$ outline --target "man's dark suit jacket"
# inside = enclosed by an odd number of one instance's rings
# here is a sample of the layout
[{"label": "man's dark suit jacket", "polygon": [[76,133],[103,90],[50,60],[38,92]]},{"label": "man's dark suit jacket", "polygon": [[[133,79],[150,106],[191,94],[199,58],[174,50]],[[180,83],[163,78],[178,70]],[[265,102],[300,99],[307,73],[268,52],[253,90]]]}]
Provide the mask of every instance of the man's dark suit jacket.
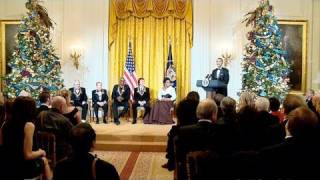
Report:
[{"label": "man's dark suit jacket", "polygon": [[36,126],[38,130],[46,132],[50,132],[54,134],[56,138],[56,152],[57,160],[61,160],[60,159],[65,157],[71,153],[71,147],[69,143],[69,133],[73,126],[69,119],[64,116],[56,109],[53,108],[49,110],[41,112],[38,117],[44,116],[43,121],[44,122],[41,122],[41,118],[37,119]]},{"label": "man's dark suit jacket", "polygon": [[79,96],[77,96],[74,92],[74,88],[70,88],[69,90],[71,93],[71,101],[73,101],[73,105],[76,106],[82,106],[82,102],[84,101],[87,102],[87,97],[85,88],[81,87],[81,91]]},{"label": "man's dark suit jacket", "polygon": [[93,104],[96,104],[98,102],[104,102],[104,101],[108,102],[108,98],[107,91],[104,89],[100,90],[102,91],[102,96],[100,101],[99,96],[97,93],[97,90],[93,90],[92,93],[92,100]]},{"label": "man's dark suit jacket", "polygon": [[137,104],[138,102],[139,101],[144,101],[148,102],[150,99],[149,87],[148,89],[146,86],[146,90],[142,96],[139,92],[138,94],[138,88],[134,88],[134,100]]},{"label": "man's dark suit jacket", "polygon": [[36,113],[37,117],[42,111],[46,111],[49,110],[49,107],[45,105],[41,105],[37,108]]},{"label": "man's dark suit jacket", "polygon": [[194,125],[184,126],[179,129],[178,134],[175,138],[174,142],[176,149],[176,158],[179,164],[181,164],[178,171],[180,172],[178,176],[180,176],[179,180],[180,179],[186,179],[185,174],[186,176],[186,169],[185,164],[186,160],[186,156],[189,152],[196,151],[212,151],[222,155],[223,154],[227,154],[231,153],[231,149],[233,140],[230,140],[231,134],[224,125],[218,125],[211,122],[201,121]]},{"label": "man's dark suit jacket", "polygon": [[[213,80],[218,80],[222,82],[227,85],[229,81],[229,73],[228,69],[222,67],[220,70],[220,74],[218,79],[217,77],[217,73],[216,75],[218,69],[219,68],[217,68],[212,71],[211,78]],[[224,88],[220,88],[216,90],[216,93],[219,93],[225,95],[223,96],[227,96],[227,86]]]},{"label": "man's dark suit jacket", "polygon": [[[124,94],[123,92],[122,97],[125,99],[121,102],[128,102],[130,98],[130,89],[128,85],[125,85],[124,88]],[[119,85],[115,85],[113,88],[112,94],[112,98],[114,102],[118,102],[117,99],[117,97],[121,96],[120,95],[118,91],[118,89]]]}]

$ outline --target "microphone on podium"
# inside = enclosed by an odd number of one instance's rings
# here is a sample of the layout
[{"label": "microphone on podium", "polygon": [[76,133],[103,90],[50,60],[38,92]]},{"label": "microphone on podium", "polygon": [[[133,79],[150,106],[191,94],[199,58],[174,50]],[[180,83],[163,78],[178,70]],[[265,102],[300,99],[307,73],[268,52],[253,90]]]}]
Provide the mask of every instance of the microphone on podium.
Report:
[{"label": "microphone on podium", "polygon": [[205,79],[209,79],[210,78],[210,74],[207,74],[205,78]]}]

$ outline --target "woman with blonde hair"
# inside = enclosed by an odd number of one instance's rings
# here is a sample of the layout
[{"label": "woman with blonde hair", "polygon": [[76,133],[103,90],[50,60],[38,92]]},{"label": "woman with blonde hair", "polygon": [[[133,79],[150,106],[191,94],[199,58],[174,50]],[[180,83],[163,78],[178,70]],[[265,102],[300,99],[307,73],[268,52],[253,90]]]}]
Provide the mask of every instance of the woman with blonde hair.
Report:
[{"label": "woman with blonde hair", "polygon": [[77,124],[81,123],[81,118],[79,110],[74,106],[71,105],[70,101],[70,91],[63,89],[58,92],[57,95],[61,96],[65,98],[67,104],[67,108],[64,110],[63,115],[68,118],[73,125],[77,125]]},{"label": "woman with blonde hair", "polygon": [[244,107],[248,106],[254,108],[255,108],[255,94],[251,92],[247,91],[245,91],[241,93],[238,106],[238,111],[242,109]]}]

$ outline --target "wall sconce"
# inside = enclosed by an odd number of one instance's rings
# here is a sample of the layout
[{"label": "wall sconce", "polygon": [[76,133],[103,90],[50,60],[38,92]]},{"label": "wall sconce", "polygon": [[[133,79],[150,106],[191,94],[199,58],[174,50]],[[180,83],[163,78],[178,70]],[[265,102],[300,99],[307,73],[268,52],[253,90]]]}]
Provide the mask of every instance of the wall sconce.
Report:
[{"label": "wall sconce", "polygon": [[82,55],[82,48],[78,46],[72,46],[71,48],[71,52],[70,56],[73,62],[73,64],[76,68],[77,69],[79,68],[80,62],[80,58]]},{"label": "wall sconce", "polygon": [[226,50],[222,50],[222,52],[221,56],[223,60],[224,64],[225,68],[226,67],[230,64],[232,59],[232,55],[229,49],[224,49]]}]

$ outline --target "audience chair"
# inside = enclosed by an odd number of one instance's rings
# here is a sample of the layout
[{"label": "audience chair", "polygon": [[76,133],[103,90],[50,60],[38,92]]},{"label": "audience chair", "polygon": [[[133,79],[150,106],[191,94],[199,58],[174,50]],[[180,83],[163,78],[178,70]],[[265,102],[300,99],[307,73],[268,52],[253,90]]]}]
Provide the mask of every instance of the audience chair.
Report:
[{"label": "audience chair", "polygon": [[46,156],[48,160],[49,164],[51,168],[54,168],[56,164],[56,139],[54,134],[49,132],[40,132],[40,130],[37,134],[37,141],[38,147],[42,149],[46,152]]},{"label": "audience chair", "polygon": [[[207,159],[212,159],[213,156],[217,158],[218,156],[218,154],[206,151],[193,151],[195,152],[190,152],[187,154],[186,161],[186,167],[188,180],[193,180],[202,179],[209,175],[206,171],[207,168],[210,167],[210,161]],[[218,172],[214,172],[212,173],[216,173]]]}]

